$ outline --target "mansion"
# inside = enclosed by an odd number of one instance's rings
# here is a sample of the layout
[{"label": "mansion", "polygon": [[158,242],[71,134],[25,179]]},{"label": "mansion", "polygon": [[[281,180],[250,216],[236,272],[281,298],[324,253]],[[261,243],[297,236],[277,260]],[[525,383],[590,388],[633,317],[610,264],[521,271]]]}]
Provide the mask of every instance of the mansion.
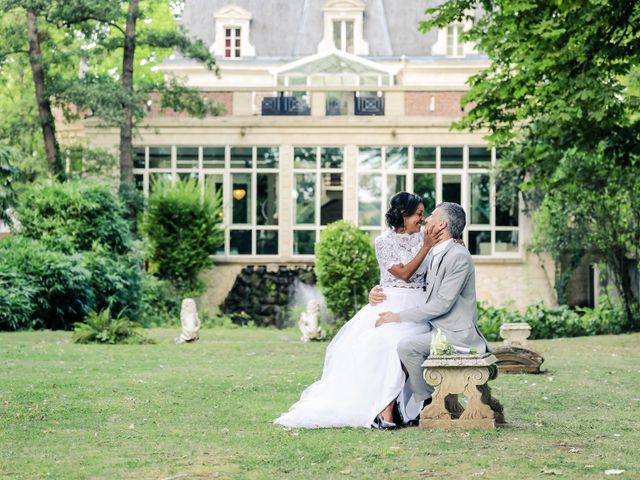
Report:
[{"label": "mansion", "polygon": [[[158,67],[166,75],[175,76],[224,107],[223,114],[199,119],[150,106],[151,114],[135,139],[134,170],[137,186],[148,195],[156,178],[195,177],[223,192],[225,241],[216,254],[208,301],[212,306],[221,303],[244,265],[313,265],[315,244],[326,225],[340,219],[352,222],[374,238],[384,230],[384,215],[391,195],[404,189],[423,196],[427,213],[440,201],[456,201],[466,209],[468,222],[463,238],[474,257],[479,301],[520,308],[539,301],[554,304],[553,264],[526,251],[531,232],[530,220],[524,215],[516,198],[504,205],[495,201],[498,188],[490,172],[501,152],[487,148],[482,134],[451,130],[451,124],[463,115],[459,102],[467,90],[466,79],[488,65],[487,57],[459,39],[470,23],[454,24],[424,33],[418,29],[426,8],[437,3],[432,0],[187,0],[180,21],[190,34],[203,40],[215,55],[220,71],[219,76],[198,63],[173,55]],[[94,119],[83,120],[81,133],[93,147],[115,149],[118,143],[118,130],[102,128]]]}]

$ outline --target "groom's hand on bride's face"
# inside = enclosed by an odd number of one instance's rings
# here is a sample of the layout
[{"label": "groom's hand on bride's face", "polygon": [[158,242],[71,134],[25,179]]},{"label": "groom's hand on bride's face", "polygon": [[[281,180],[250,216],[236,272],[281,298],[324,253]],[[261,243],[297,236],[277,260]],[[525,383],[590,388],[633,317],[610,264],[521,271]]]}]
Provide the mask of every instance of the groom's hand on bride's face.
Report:
[{"label": "groom's hand on bride's face", "polygon": [[370,305],[374,306],[382,302],[386,299],[386,297],[381,286],[378,285],[371,289],[368,296],[369,302]]},{"label": "groom's hand on bride's face", "polygon": [[400,316],[398,313],[388,312],[384,312],[379,315],[379,317],[375,324],[376,328],[386,323],[396,323],[400,322]]}]

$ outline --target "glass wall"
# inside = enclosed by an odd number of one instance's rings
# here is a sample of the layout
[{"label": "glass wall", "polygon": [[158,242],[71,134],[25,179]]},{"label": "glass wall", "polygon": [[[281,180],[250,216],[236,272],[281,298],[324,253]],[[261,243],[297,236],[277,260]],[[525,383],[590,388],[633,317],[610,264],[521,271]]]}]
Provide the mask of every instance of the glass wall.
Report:
[{"label": "glass wall", "polygon": [[278,187],[280,148],[276,146],[241,147],[229,146],[135,146],[134,151],[134,176],[137,187],[147,195],[153,192],[153,185],[159,178],[176,179],[197,178],[201,183],[203,195],[221,194],[223,199],[222,226],[225,230],[225,242],[215,254],[228,256],[257,255],[279,256]]},{"label": "glass wall", "polygon": [[396,193],[409,189],[407,183],[409,164],[408,147],[386,147],[368,146],[358,148],[358,224],[365,230],[371,232],[371,236],[375,237],[381,231],[380,227],[384,227],[384,216],[391,197]]},{"label": "glass wall", "polygon": [[493,180],[491,170],[495,162],[494,153],[484,146],[424,146],[417,145],[404,147],[359,147],[358,162],[358,222],[360,227],[374,237],[380,234],[385,227],[384,214],[394,193],[404,190],[415,192],[423,198],[427,216],[442,200],[461,204],[467,213],[467,226],[463,237],[473,255],[484,256],[497,256],[520,255],[520,249],[518,225],[519,203],[517,196],[504,200],[505,195],[495,195],[501,189]]},{"label": "glass wall", "polygon": [[[135,146],[133,154],[135,185],[147,195],[152,193],[155,182],[164,177],[169,180],[195,178],[201,182],[203,195],[220,193],[223,198],[222,226],[225,230],[225,243],[215,254],[225,257],[260,256],[281,257],[312,256],[321,232],[328,224],[344,218],[351,218],[373,239],[386,228],[384,218],[391,196],[402,190],[415,192],[423,197],[427,215],[443,200],[461,203],[467,213],[468,225],[464,233],[464,239],[472,254],[478,256],[521,256],[519,224],[519,198],[504,186],[497,184],[491,172],[496,160],[494,151],[480,145],[439,145],[361,146],[349,151],[354,156],[346,163],[344,146],[301,146],[283,147],[288,161],[281,165],[281,146],[191,145],[167,146]],[[351,179],[349,187],[355,190],[348,205],[345,201],[345,174]],[[284,183],[290,191],[279,192],[280,176]],[[345,164],[355,165],[355,172],[345,172]],[[285,207],[287,221],[283,226],[281,209]]]},{"label": "glass wall", "polygon": [[293,148],[293,205],[294,211],[293,220],[293,255],[313,255],[315,251],[315,244],[323,227],[344,217],[344,147],[333,147],[299,146]]}]

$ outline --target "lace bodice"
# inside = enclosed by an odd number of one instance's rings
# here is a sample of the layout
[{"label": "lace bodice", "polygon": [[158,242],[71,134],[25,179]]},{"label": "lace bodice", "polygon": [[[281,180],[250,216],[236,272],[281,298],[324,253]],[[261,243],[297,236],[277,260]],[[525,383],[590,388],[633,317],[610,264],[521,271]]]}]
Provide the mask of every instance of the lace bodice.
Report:
[{"label": "lace bodice", "polygon": [[375,239],[375,246],[376,254],[380,270],[380,286],[398,287],[421,288],[424,284],[424,277],[427,267],[427,262],[424,260],[416,271],[407,282],[394,276],[387,270],[394,265],[409,263],[417,254],[423,243],[423,236],[421,232],[410,234],[398,234],[393,229],[389,229]]}]

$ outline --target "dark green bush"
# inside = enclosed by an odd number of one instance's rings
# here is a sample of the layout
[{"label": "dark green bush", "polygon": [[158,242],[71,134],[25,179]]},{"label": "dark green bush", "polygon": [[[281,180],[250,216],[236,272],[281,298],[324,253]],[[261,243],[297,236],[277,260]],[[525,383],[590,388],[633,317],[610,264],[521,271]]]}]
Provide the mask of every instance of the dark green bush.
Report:
[{"label": "dark green bush", "polygon": [[13,272],[0,272],[0,330],[17,330],[30,327],[35,306],[34,301],[37,290],[22,277]]},{"label": "dark green bush", "polygon": [[498,308],[491,306],[485,306],[479,302],[477,311],[478,315],[478,327],[488,341],[498,341],[502,339],[499,334],[500,326],[504,323],[511,323],[523,321],[522,320],[519,312],[511,312],[503,308]]},{"label": "dark green bush", "polygon": [[[21,281],[3,292],[0,305],[5,304],[0,322],[0,328],[71,328],[74,322],[82,321],[91,309],[102,310],[108,308],[117,316],[123,314],[137,319],[141,315],[143,264],[142,255],[131,250],[134,245],[121,203],[109,186],[90,182],[68,182],[64,184],[30,186],[20,195],[18,215],[22,226],[8,243],[3,245],[5,252],[0,260],[1,270]],[[35,294],[31,295],[21,294],[25,284]]]},{"label": "dark green bush", "polygon": [[124,315],[135,319],[140,318],[142,306],[143,261],[141,256],[134,253],[129,253],[125,255],[117,255],[95,244],[94,249],[83,254],[84,265],[90,273],[90,281],[95,300],[95,310],[100,311],[108,308],[114,316]]},{"label": "dark green bush", "polygon": [[502,323],[527,322],[531,328],[531,339],[544,339],[595,335],[604,334],[618,334],[630,330],[622,305],[606,297],[601,297],[597,308],[578,308],[574,310],[565,305],[555,308],[548,308],[542,303],[533,304],[528,307],[524,314],[516,311],[510,311],[504,308],[488,307],[478,304],[478,327],[488,341],[500,341],[499,330]]},{"label": "dark green bush", "polygon": [[125,220],[123,207],[117,196],[108,185],[84,180],[49,185],[39,184],[31,186],[21,193],[16,211],[21,224],[20,234],[26,237],[45,241],[53,248],[71,253],[71,249],[78,251],[89,251],[96,242],[118,254],[126,253],[130,247],[132,239],[127,221]]},{"label": "dark green bush", "polygon": [[346,320],[350,319],[360,307],[367,303],[368,290],[379,280],[379,271],[374,249],[370,238],[367,234],[356,227],[344,221],[339,221],[329,225],[321,234],[320,240],[316,246],[316,273],[319,287],[326,300],[327,306],[339,319]]},{"label": "dark green bush", "polygon": [[149,327],[164,326],[168,325],[175,326],[180,324],[180,319],[181,297],[171,283],[165,280],[161,280],[148,273],[144,275],[142,285],[142,305],[141,324],[145,327]]},{"label": "dark green bush", "polygon": [[160,278],[168,280],[183,294],[192,294],[201,292],[204,286],[198,279],[198,274],[211,265],[210,257],[224,241],[224,232],[219,228],[222,218],[222,204],[220,194],[215,194],[208,186],[202,198],[200,184],[192,178],[172,184],[163,179],[154,184],[153,193],[149,198],[148,207],[142,227],[149,241],[151,252],[151,259],[157,268],[157,273]]},{"label": "dark green bush", "polygon": [[104,309],[98,313],[91,311],[87,317],[85,322],[79,322],[74,325],[73,339],[74,343],[86,344],[90,343],[111,344],[138,344],[150,342],[137,330],[140,325],[123,316],[112,318],[109,309]]},{"label": "dark green bush", "polygon": [[[69,329],[76,322],[81,321],[94,306],[94,299],[90,281],[90,272],[83,266],[81,255],[69,255],[52,250],[42,243],[18,236],[14,236],[0,241],[0,272],[19,278],[22,285],[28,286],[33,293],[31,315],[31,323],[28,327],[36,328]],[[24,315],[6,323],[13,324],[23,323]]]}]

